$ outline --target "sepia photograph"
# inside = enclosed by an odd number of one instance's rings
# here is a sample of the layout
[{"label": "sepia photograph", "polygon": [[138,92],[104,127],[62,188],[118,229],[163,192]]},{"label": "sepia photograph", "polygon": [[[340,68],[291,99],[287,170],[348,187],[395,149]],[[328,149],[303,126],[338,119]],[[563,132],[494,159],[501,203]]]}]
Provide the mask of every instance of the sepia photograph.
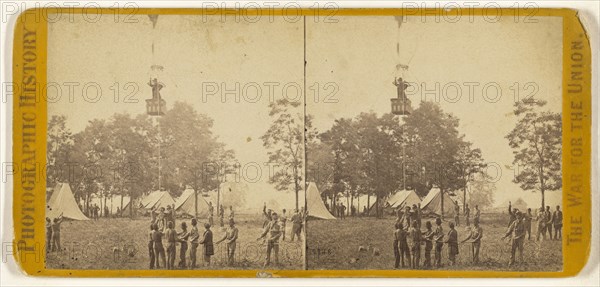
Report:
[{"label": "sepia photograph", "polygon": [[307,129],[307,243],[306,260],[308,270],[457,270],[490,271],[558,271],[562,270],[562,80],[562,22],[560,18],[546,17],[533,23],[524,18],[503,16],[498,18],[464,17],[449,21],[435,17],[386,16],[368,17],[344,16],[335,24],[307,22],[307,82],[321,84],[321,93],[306,92],[306,115],[311,124]]},{"label": "sepia photograph", "polygon": [[219,15],[123,15],[118,22],[110,15],[84,18],[63,13],[48,24],[48,101],[46,227],[46,268],[51,269],[128,270],[135,269],[303,269],[305,236],[304,167],[304,98],[302,94],[304,50],[303,21],[286,21],[280,17],[271,20],[265,17],[256,21],[231,17],[226,21]]},{"label": "sepia photograph", "polygon": [[94,21],[60,15],[48,25],[48,102],[46,198],[46,268],[53,269],[118,270],[168,269],[173,270],[405,270],[558,271],[563,270],[562,155],[562,20],[558,17],[544,17],[532,22],[525,17],[466,17],[453,21],[440,21],[437,17],[383,16],[341,16],[332,21],[313,21],[309,18],[262,17],[224,21],[222,15],[179,15],[139,14],[120,22],[106,16]]}]

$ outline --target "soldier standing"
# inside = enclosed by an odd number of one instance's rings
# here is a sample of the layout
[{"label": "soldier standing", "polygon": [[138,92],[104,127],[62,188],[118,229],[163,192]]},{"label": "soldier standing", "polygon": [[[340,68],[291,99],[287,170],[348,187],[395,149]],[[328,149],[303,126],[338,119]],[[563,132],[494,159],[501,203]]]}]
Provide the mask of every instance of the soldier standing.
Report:
[{"label": "soldier standing", "polygon": [[537,236],[536,240],[538,241],[543,238],[545,241],[546,237],[546,231],[545,214],[543,207],[542,206],[539,210],[537,215],[536,218],[538,222],[537,231]]},{"label": "soldier standing", "polygon": [[421,244],[422,239],[422,235],[420,230],[419,230],[417,221],[414,221],[412,227],[409,231],[409,236],[411,240],[411,256],[412,254],[411,266],[414,270],[419,268]]},{"label": "soldier standing", "polygon": [[451,221],[449,224],[450,229],[447,235],[448,252],[449,256],[450,263],[453,267],[456,263],[456,257],[459,253],[458,244],[458,234],[453,223]]},{"label": "soldier standing", "polygon": [[549,234],[550,239],[552,239],[552,226],[553,222],[552,217],[552,211],[550,210],[550,206],[546,206],[546,210],[544,214],[545,222],[547,230],[548,236]]},{"label": "soldier standing", "polygon": [[199,233],[197,227],[197,221],[194,217],[191,221],[192,226],[190,231],[190,235],[189,239],[191,244],[190,255],[190,260],[191,264],[190,265],[191,269],[197,268],[196,267],[197,249],[199,245],[198,241],[199,237]]},{"label": "soldier standing", "polygon": [[236,226],[235,228],[235,222],[233,218],[232,218],[230,219],[229,220],[229,226],[226,230],[226,232],[222,239],[221,239],[215,243],[218,244],[223,241],[227,242],[226,243],[227,255],[227,264],[231,267],[234,263],[235,254],[237,238],[238,238],[238,230]]},{"label": "soldier standing", "polygon": [[426,221],[426,233],[424,234],[425,248],[425,253],[424,266],[428,268],[431,267],[431,251],[433,248],[433,241],[434,233],[432,229],[432,225],[430,221]]},{"label": "soldier standing", "polygon": [[560,206],[556,205],[556,210],[553,214],[552,221],[553,221],[554,229],[554,240],[558,240],[562,239],[562,225],[563,215],[561,209],[560,211]]},{"label": "soldier standing", "polygon": [[268,223],[260,237],[256,240],[260,240],[266,237],[267,246],[266,255],[266,260],[264,265],[267,266],[271,264],[271,253],[274,253],[275,264],[279,264],[279,239],[281,235],[281,229],[277,213],[273,212],[271,215],[272,220]]},{"label": "soldier standing", "polygon": [[468,237],[464,240],[461,242],[466,242],[468,241],[472,243],[471,249],[472,251],[473,263],[478,263],[479,261],[479,254],[481,239],[483,234],[483,230],[480,226],[478,220],[474,220],[474,225],[471,229],[471,231]]},{"label": "soldier standing", "polygon": [[531,209],[532,208],[528,208],[527,211],[527,212],[524,216],[524,223],[527,235],[528,240],[532,239],[531,238],[532,220],[533,214],[532,216]]},{"label": "soldier standing", "polygon": [[395,240],[398,245],[399,256],[401,260],[401,265],[404,269],[405,265],[404,261],[405,255],[409,265],[411,265],[411,257],[409,248],[407,240],[408,235],[408,231],[404,230],[403,224],[400,222],[396,224],[397,229],[394,234],[395,238]]},{"label": "soldier standing", "polygon": [[444,239],[444,235],[442,226],[442,220],[438,217],[435,222],[436,223],[436,227],[434,232],[435,250],[435,263],[436,267],[440,267],[442,266],[441,259],[441,255],[443,247]]},{"label": "soldier standing", "polygon": [[519,255],[519,260],[522,264],[523,260],[523,248],[524,243],[525,227],[523,221],[523,214],[516,210],[516,219],[510,226],[503,239],[511,235],[511,243],[512,241],[511,250],[511,254],[510,258],[509,265],[510,266],[514,265],[515,261],[515,254],[518,249]]},{"label": "soldier standing", "polygon": [[460,208],[457,203],[456,205],[455,203],[454,212],[454,224],[455,226],[459,226],[460,224]]}]

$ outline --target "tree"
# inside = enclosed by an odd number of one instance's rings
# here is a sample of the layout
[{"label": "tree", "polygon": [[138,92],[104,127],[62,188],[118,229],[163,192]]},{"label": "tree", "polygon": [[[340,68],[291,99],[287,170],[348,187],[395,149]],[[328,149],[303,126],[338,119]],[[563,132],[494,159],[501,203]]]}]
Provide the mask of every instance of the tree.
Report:
[{"label": "tree", "polygon": [[46,171],[47,186],[55,186],[58,181],[64,180],[68,182],[72,178],[68,177],[62,177],[65,175],[60,171],[63,171],[65,167],[64,165],[72,160],[72,154],[74,137],[71,131],[66,127],[66,116],[52,116],[48,122],[47,137],[47,163],[48,167]]},{"label": "tree", "polygon": [[[476,150],[471,150],[470,143],[464,142],[464,136],[458,132],[459,120],[451,114],[443,112],[437,103],[423,101],[418,108],[405,118],[404,130],[407,143],[406,151],[407,157],[410,161],[407,165],[407,172],[411,177],[411,185],[422,198],[433,186],[437,186],[443,194],[462,189],[466,186],[467,178],[465,174],[466,167],[472,168],[474,164],[480,162],[480,156]],[[444,196],[442,196],[442,218],[444,213],[443,206]]]},{"label": "tree", "polygon": [[475,206],[477,205],[481,208],[492,206],[494,203],[494,198],[493,196],[496,191],[496,186],[489,176],[484,173],[478,173],[474,174],[467,188],[468,199],[466,202],[471,206]]},{"label": "tree", "polygon": [[[270,127],[261,138],[263,141],[263,146],[267,149],[270,163],[278,165],[274,169],[273,174],[270,175],[269,182],[275,185],[275,188],[280,191],[288,191],[291,187],[295,193],[296,205],[296,209],[298,209],[299,191],[304,188],[300,184],[303,177],[304,143],[304,135],[305,125],[303,109],[301,107],[301,103],[290,101],[284,98],[270,103],[269,105],[270,111],[269,116],[273,119]],[[312,129],[309,120],[306,124],[306,129]]]},{"label": "tree", "polygon": [[483,161],[481,150],[478,148],[472,149],[472,143],[468,142],[462,142],[462,144],[457,155],[461,171],[460,175],[464,183],[463,192],[463,206],[466,206],[467,202],[467,191],[469,183],[473,180],[473,175],[483,172],[481,171],[487,166]]},{"label": "tree", "polygon": [[545,192],[559,190],[562,186],[562,174],[561,170],[562,152],[562,121],[559,113],[542,110],[547,102],[539,100],[529,99],[515,103],[514,113],[518,118],[517,124],[506,137],[513,152],[514,157],[513,164],[516,165],[517,175],[513,181],[519,184],[523,190],[532,191],[539,191],[541,195],[541,206],[545,207]]}]

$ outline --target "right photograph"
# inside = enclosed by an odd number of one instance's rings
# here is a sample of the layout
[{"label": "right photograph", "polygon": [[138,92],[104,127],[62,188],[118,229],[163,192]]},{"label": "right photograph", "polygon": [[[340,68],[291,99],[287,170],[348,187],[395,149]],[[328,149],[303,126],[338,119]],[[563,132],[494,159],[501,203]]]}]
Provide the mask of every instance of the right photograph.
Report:
[{"label": "right photograph", "polygon": [[563,270],[562,203],[562,117],[563,23],[560,17],[539,17],[535,20],[514,16],[483,17],[476,16],[459,18],[390,16],[341,16],[333,23],[310,21],[305,22],[306,140],[306,268],[310,270],[394,270],[557,271]]}]

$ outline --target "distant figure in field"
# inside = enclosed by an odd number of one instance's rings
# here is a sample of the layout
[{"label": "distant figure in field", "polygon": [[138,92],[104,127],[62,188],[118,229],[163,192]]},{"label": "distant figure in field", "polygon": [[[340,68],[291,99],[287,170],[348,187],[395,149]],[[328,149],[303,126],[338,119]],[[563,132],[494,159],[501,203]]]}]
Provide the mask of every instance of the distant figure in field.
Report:
[{"label": "distant figure in field", "polygon": [[180,242],[180,260],[178,266],[178,267],[183,268],[187,268],[186,256],[188,248],[188,240],[190,236],[190,234],[187,229],[187,225],[184,221],[183,223],[182,221],[181,226],[182,231],[176,235],[178,235],[178,242]]},{"label": "distant figure in field", "polygon": [[173,222],[168,220],[167,224],[167,228],[165,234],[165,235],[167,239],[167,251],[166,249],[167,257],[167,269],[174,269],[174,267],[176,252],[177,233],[174,229]]},{"label": "distant figure in field", "polygon": [[512,223],[512,222],[516,220],[516,212],[519,210],[515,209],[513,210],[511,201],[509,201],[508,211],[509,217],[509,221],[508,225],[509,227]]},{"label": "distant figure in field", "polygon": [[204,245],[203,246],[203,255],[204,262],[206,266],[210,266],[211,260],[211,256],[214,256],[213,234],[210,228],[210,224],[206,223],[204,224],[205,230],[203,234],[202,239],[199,243]]},{"label": "distant figure in field", "polygon": [[523,220],[524,220],[525,229],[527,234],[527,239],[529,240],[531,239],[531,235],[532,223],[533,216],[531,212],[531,208],[528,208]]},{"label": "distant figure in field", "polygon": [[51,252],[53,244],[52,243],[52,222],[49,217],[46,217],[46,226],[45,224],[46,232],[46,253]]},{"label": "distant figure in field", "polygon": [[399,262],[401,260],[401,267],[404,268],[405,266],[405,256],[409,265],[411,264],[411,259],[409,247],[407,240],[408,232],[405,230],[402,222],[398,222],[395,224],[396,230],[394,236],[397,247],[398,252],[396,256],[395,268],[398,268]]},{"label": "distant figure in field", "polygon": [[227,227],[226,232],[223,237],[223,238],[216,242],[216,244],[218,244],[223,241],[227,242],[226,243],[227,259],[227,265],[232,266],[234,263],[235,254],[237,238],[238,238],[238,230],[236,226],[235,228],[235,223],[234,219],[230,219],[228,229]]},{"label": "distant figure in field", "polygon": [[293,242],[295,237],[297,237],[298,241],[301,241],[301,232],[303,223],[303,219],[301,215],[298,210],[299,209],[295,209],[293,214],[291,218],[292,225],[291,236],[291,241]]},{"label": "distant figure in field", "polygon": [[208,210],[209,216],[209,224],[212,226],[214,223],[214,206],[213,208],[212,202],[209,202]]},{"label": "distant figure in field", "polygon": [[224,209],[222,203],[219,208],[219,221],[220,227],[224,227]]},{"label": "distant figure in field", "polygon": [[61,225],[63,221],[63,216],[61,212],[61,215],[53,220],[52,227],[52,251],[61,251],[61,240],[60,236],[61,230]]},{"label": "distant figure in field", "polygon": [[423,237],[423,239],[425,243],[425,251],[424,266],[428,268],[432,267],[431,266],[431,251],[433,248],[434,233],[432,229],[432,225],[430,221],[426,221],[426,231]]},{"label": "distant figure in field", "polygon": [[459,253],[458,244],[458,234],[453,223],[451,222],[450,221],[449,226],[450,230],[448,232],[446,241],[448,245],[448,250],[450,265],[453,266],[456,264],[456,257]]},{"label": "distant figure in field", "polygon": [[356,216],[356,207],[353,205],[352,204],[350,208],[351,212],[351,216],[354,217]]},{"label": "distant figure in field", "polygon": [[441,259],[441,255],[443,247],[444,241],[444,235],[442,226],[442,222],[441,218],[437,217],[435,221],[436,225],[435,232],[434,230],[435,249],[435,263],[436,267],[442,267]]},{"label": "distant figure in field", "polygon": [[109,210],[108,206],[105,205],[104,208],[104,217],[108,218],[109,216]]},{"label": "distant figure in field", "polygon": [[411,240],[411,253],[412,257],[411,262],[411,268],[416,269],[420,268],[419,267],[419,263],[421,258],[420,255],[421,249],[422,235],[420,230],[418,227],[418,222],[414,221],[412,226],[409,230],[409,236]]},{"label": "distant figure in field", "polygon": [[346,206],[342,203],[340,203],[339,210],[340,217],[341,219],[345,219],[346,211]]},{"label": "distant figure in field", "polygon": [[553,213],[552,220],[554,228],[554,240],[558,240],[562,239],[562,225],[563,215],[561,209],[560,211],[560,206],[556,205],[556,211]]},{"label": "distant figure in field", "polygon": [[467,227],[471,226],[470,225],[470,209],[468,205],[469,204],[465,204],[464,213],[466,224]]},{"label": "distant figure in field", "polygon": [[480,227],[479,220],[474,220],[474,226],[471,228],[470,233],[466,239],[461,242],[470,242],[471,244],[471,249],[472,253],[473,263],[478,263],[479,261],[479,254],[481,242],[481,239],[483,235],[483,229]]},{"label": "distant figure in field", "polygon": [[544,241],[546,238],[546,227],[545,212],[543,207],[541,207],[538,212],[536,219],[538,222],[537,229],[537,233],[536,240],[539,241],[543,238]]},{"label": "distant figure in field", "polygon": [[163,233],[158,229],[158,225],[156,223],[152,225],[153,229],[153,231],[151,231],[151,234],[153,242],[155,261],[156,265],[155,265],[157,269],[161,267],[159,261],[162,261],[163,266],[166,266],[165,250],[164,249],[162,242]]},{"label": "distant figure in field", "polygon": [[197,253],[197,249],[199,244],[199,236],[200,238],[199,232],[197,228],[197,221],[194,217],[191,221],[191,225],[192,225],[189,235],[189,239],[191,244],[190,255],[190,268],[192,269],[196,268]]},{"label": "distant figure in field", "polygon": [[280,218],[280,219],[282,234],[282,241],[285,241],[285,237],[286,233],[285,234],[287,219],[286,209],[284,209],[282,210],[282,214]]},{"label": "distant figure in field", "polygon": [[482,222],[480,220],[481,212],[477,204],[475,207],[475,210],[474,221],[477,220],[478,222]]},{"label": "distant figure in field", "polygon": [[229,218],[227,219],[234,219],[235,214],[233,208],[234,207],[230,205],[229,208]]},{"label": "distant figure in field", "polygon": [[368,216],[368,212],[366,206],[363,206],[363,210],[362,215],[364,216]]},{"label": "distant figure in field", "polygon": [[454,210],[454,222],[455,226],[459,226],[460,224],[460,208],[457,203],[456,205],[455,203]]},{"label": "distant figure in field", "polygon": [[523,260],[523,253],[525,232],[525,228],[523,220],[523,215],[520,211],[516,211],[516,218],[511,225],[506,233],[503,237],[503,239],[511,235],[511,254],[509,262],[509,266],[514,265],[515,261],[515,255],[518,249],[519,255],[519,260],[522,264]]},{"label": "distant figure in field", "polygon": [[553,224],[552,215],[552,211],[550,210],[550,206],[546,206],[546,211],[544,212],[544,216],[546,224],[547,232],[550,238],[551,241],[553,237],[552,228]]},{"label": "distant figure in field", "polygon": [[271,264],[271,253],[274,253],[275,264],[279,264],[279,239],[281,235],[281,228],[278,216],[274,211],[271,215],[271,220],[264,229],[263,233],[261,235],[257,240],[260,240],[266,237],[267,248],[266,253],[266,260],[264,266],[267,266]]}]

